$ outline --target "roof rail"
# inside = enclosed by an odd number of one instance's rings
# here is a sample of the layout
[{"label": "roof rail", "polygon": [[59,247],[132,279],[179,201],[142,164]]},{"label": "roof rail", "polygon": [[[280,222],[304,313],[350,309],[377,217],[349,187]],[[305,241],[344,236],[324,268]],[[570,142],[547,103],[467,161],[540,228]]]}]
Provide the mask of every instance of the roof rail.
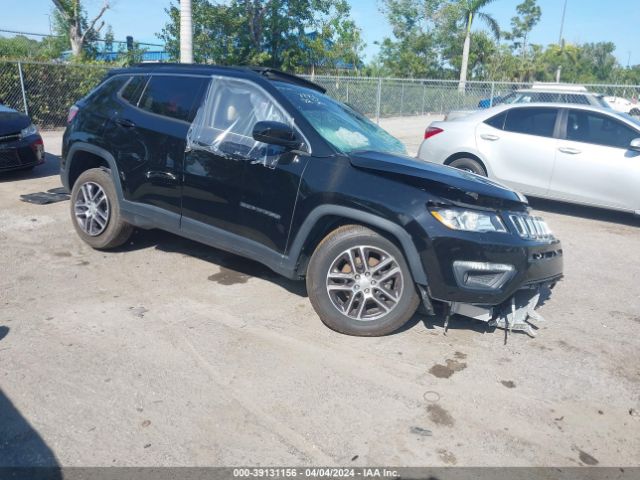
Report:
[{"label": "roof rail", "polygon": [[286,73],[276,69],[268,67],[246,67],[250,70],[269,79],[298,85],[318,91],[321,93],[326,93],[326,89],[319,85],[295,75]]},{"label": "roof rail", "polygon": [[269,67],[245,66],[224,66],[205,64],[191,64],[163,62],[157,63],[138,63],[131,66],[134,68],[149,68],[153,69],[172,68],[221,69],[240,70],[251,71],[270,80],[274,80],[298,85],[318,91],[321,93],[326,93],[326,89],[319,85],[295,75],[283,72],[277,69]]}]

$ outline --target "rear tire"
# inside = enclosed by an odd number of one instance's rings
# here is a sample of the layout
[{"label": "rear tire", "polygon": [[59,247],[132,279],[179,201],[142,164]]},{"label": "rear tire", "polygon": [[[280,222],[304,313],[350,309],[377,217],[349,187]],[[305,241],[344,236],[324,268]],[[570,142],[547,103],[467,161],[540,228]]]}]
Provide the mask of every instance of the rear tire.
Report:
[{"label": "rear tire", "polygon": [[130,237],[133,231],[133,226],[121,219],[120,208],[113,180],[110,171],[100,168],[93,168],[82,173],[74,184],[71,194],[71,216],[74,227],[81,239],[95,249],[106,250],[118,247],[125,243]]},{"label": "rear tire", "polygon": [[390,241],[370,229],[357,225],[349,225],[338,228],[322,240],[314,252],[308,266],[306,279],[307,289],[311,303],[325,325],[341,333],[358,336],[381,336],[391,333],[404,325],[417,310],[419,299],[409,268],[400,249]]},{"label": "rear tire", "polygon": [[463,170],[472,173],[486,177],[487,173],[483,165],[478,161],[474,159],[468,158],[459,158],[449,163],[449,166]]}]

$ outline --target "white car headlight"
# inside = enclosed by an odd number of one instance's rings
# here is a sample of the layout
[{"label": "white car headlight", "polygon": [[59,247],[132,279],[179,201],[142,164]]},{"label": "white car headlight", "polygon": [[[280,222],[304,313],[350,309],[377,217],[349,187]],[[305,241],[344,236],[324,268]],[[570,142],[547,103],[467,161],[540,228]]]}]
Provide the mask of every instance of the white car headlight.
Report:
[{"label": "white car headlight", "polygon": [[30,124],[29,126],[21,130],[20,134],[22,138],[28,137],[28,136],[36,134],[38,132],[37,128],[34,124]]},{"label": "white car headlight", "polygon": [[450,229],[466,231],[481,232],[508,232],[501,218],[496,213],[456,208],[439,208],[431,210],[431,214],[439,221]]}]

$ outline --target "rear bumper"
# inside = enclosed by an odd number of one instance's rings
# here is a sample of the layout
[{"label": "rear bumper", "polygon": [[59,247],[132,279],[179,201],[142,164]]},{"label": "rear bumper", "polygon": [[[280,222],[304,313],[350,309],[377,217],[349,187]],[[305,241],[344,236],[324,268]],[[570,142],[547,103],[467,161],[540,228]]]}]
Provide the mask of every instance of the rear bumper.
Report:
[{"label": "rear bumper", "polygon": [[6,171],[17,170],[34,166],[44,163],[44,149],[40,155],[37,145],[42,145],[42,139],[39,134],[30,136],[13,142],[4,143],[0,143],[0,171]]}]

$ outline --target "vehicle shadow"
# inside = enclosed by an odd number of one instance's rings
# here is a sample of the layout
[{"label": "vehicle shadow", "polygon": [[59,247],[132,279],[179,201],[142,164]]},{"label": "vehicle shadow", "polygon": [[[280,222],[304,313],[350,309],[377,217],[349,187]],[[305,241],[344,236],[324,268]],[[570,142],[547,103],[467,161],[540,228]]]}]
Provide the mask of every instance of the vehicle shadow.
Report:
[{"label": "vehicle shadow", "polygon": [[0,341],[6,337],[9,332],[9,327],[5,326],[0,326]]},{"label": "vehicle shadow", "polygon": [[630,213],[604,209],[596,207],[583,206],[559,201],[528,197],[530,206],[536,210],[552,213],[579,217],[587,219],[627,225],[629,226],[640,227],[640,217],[637,217]]},{"label": "vehicle shadow", "polygon": [[[392,335],[399,334],[415,328],[424,328],[431,331],[440,330],[444,332],[445,315],[442,309],[436,308],[436,314],[431,316],[427,315],[420,309],[404,326],[392,333]],[[449,319],[448,331],[461,330],[473,331],[477,333],[492,333],[497,329],[494,327],[490,327],[487,323],[475,320],[459,315],[454,315]]]},{"label": "vehicle shadow", "polygon": [[154,247],[160,251],[177,253],[196,258],[217,265],[220,270],[209,277],[209,280],[225,286],[240,283],[245,283],[249,278],[254,277],[269,281],[300,297],[307,297],[305,281],[297,281],[288,279],[276,273],[259,263],[173,234],[160,230],[142,230],[136,229],[129,242],[115,251],[131,251]]},{"label": "vehicle shadow", "polygon": [[49,177],[59,175],[60,156],[48,153],[45,153],[45,163],[37,166],[30,170],[23,170],[0,172],[0,183],[17,181],[22,180],[35,179]]},{"label": "vehicle shadow", "polygon": [[[0,478],[61,479],[62,475],[55,454],[38,433],[21,414],[0,387]],[[10,331],[9,327],[0,326],[0,340],[4,339]]]}]

